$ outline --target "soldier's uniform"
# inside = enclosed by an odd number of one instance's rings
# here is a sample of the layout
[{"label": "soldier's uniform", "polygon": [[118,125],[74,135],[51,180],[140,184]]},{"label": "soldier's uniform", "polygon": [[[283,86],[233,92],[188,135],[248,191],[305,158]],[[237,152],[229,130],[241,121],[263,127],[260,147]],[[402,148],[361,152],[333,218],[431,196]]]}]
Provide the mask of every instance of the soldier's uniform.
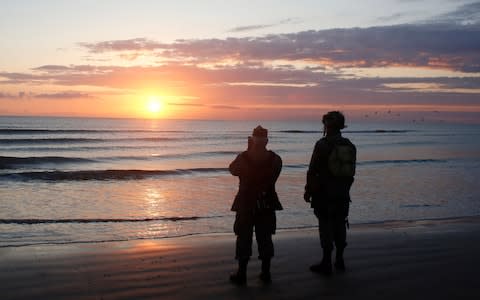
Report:
[{"label": "soldier's uniform", "polygon": [[[346,226],[349,224],[347,218],[349,213],[350,197],[350,189],[354,180],[356,157],[356,147],[346,138],[342,137],[340,130],[345,127],[345,120],[343,114],[337,111],[333,111],[324,115],[322,121],[325,127],[324,135],[327,135],[316,142],[307,173],[307,183],[305,187],[305,192],[304,199],[310,202],[315,214],[318,219],[321,245],[323,250],[323,258],[321,263],[311,266],[311,271],[323,273],[329,276],[332,272],[331,253],[335,245],[336,251],[336,260],[335,265],[338,270],[345,270],[345,266],[343,258],[343,253],[347,244],[346,239]],[[333,160],[331,155],[335,149],[348,149],[349,154],[348,161],[342,161],[341,168],[346,167],[347,172],[337,173],[338,169],[332,169],[332,162],[336,163],[339,160]],[[339,152],[335,150],[335,155]]]},{"label": "soldier's uniform", "polygon": [[239,177],[239,188],[231,209],[236,212],[234,231],[237,237],[235,256],[239,263],[239,270],[230,276],[230,280],[236,284],[245,284],[247,263],[252,254],[252,240],[254,230],[258,247],[259,257],[262,261],[262,272],[259,278],[265,282],[270,282],[270,261],[274,254],[274,249],[272,237],[276,229],[276,218],[275,211],[283,209],[276,192],[275,185],[282,168],[282,159],[272,151],[267,151],[265,147],[268,141],[266,129],[259,126],[253,132],[251,139],[253,148],[239,154],[229,167],[231,174]]},{"label": "soldier's uniform", "polygon": [[248,259],[252,253],[252,239],[254,229],[258,247],[260,259],[268,259],[274,256],[274,250],[272,240],[272,234],[274,234],[276,229],[276,221],[275,210],[281,210],[282,206],[275,190],[275,183],[280,173],[282,166],[282,161],[280,157],[272,151],[269,151],[269,159],[263,162],[255,162],[248,157],[247,151],[240,153],[230,166],[231,173],[240,178],[239,189],[232,206],[231,210],[236,212],[236,216],[234,226],[234,231],[237,236],[236,251],[236,259]]},{"label": "soldier's uniform", "polygon": [[319,221],[319,225],[320,237],[322,248],[331,251],[335,245],[337,249],[342,249],[346,247],[346,219],[349,213],[350,195],[349,191],[353,182],[353,177],[336,177],[332,175],[328,167],[328,158],[335,144],[350,144],[353,148],[354,146],[348,139],[344,138],[339,133],[335,135],[324,137],[317,142],[314,149],[307,174],[307,180],[306,191],[312,196],[311,205]]}]

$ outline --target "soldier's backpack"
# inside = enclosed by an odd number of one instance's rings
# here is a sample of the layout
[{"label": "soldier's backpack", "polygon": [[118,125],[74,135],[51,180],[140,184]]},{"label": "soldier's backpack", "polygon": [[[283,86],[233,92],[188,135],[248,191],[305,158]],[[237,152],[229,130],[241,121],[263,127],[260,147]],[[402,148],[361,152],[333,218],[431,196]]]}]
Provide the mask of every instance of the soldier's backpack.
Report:
[{"label": "soldier's backpack", "polygon": [[336,143],[333,147],[328,158],[328,167],[330,171],[334,176],[339,177],[352,177],[355,175],[356,161],[356,148],[349,142],[347,143]]}]

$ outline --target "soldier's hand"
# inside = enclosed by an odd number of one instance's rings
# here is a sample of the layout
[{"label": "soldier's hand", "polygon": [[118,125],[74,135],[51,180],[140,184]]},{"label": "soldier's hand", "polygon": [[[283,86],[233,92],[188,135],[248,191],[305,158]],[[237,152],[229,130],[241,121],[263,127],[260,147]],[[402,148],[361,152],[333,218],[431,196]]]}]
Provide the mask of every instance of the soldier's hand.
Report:
[{"label": "soldier's hand", "polygon": [[307,192],[305,192],[304,195],[304,200],[308,203],[312,202],[311,201],[311,195]]}]

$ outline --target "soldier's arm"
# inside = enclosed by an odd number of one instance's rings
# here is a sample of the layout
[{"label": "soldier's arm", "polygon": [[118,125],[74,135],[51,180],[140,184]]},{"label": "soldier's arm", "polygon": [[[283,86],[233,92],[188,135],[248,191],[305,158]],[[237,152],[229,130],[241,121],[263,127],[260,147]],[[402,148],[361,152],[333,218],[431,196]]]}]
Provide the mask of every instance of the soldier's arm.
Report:
[{"label": "soldier's arm", "polygon": [[319,140],[315,145],[312,155],[307,173],[307,182],[305,187],[305,191],[311,195],[311,186],[314,181],[318,180],[318,176],[323,177],[326,170],[326,166],[324,165],[329,153],[328,146],[324,140]]},{"label": "soldier's arm", "polygon": [[275,183],[277,180],[281,172],[282,166],[282,160],[280,156],[276,155],[275,157],[274,164],[274,171],[275,169],[273,181]]},{"label": "soldier's arm", "polygon": [[317,165],[317,161],[319,156],[319,143],[318,141],[315,145],[310,161],[309,166],[307,173],[307,177],[305,189],[305,192],[310,194],[310,188],[309,186],[315,176],[316,172],[315,167]]},{"label": "soldier's arm", "polygon": [[236,157],[234,161],[233,160],[229,166],[229,170],[232,175],[236,176],[240,176],[242,173],[243,167],[242,169],[243,163],[242,153]]}]

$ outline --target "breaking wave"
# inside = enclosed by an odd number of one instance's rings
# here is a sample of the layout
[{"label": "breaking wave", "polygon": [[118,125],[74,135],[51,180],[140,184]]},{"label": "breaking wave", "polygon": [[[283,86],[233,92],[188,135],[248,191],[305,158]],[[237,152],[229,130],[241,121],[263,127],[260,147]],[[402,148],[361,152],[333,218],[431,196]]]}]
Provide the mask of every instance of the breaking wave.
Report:
[{"label": "breaking wave", "polygon": [[205,219],[218,218],[223,216],[192,216],[186,217],[176,216],[174,217],[168,217],[146,218],[139,218],[135,219],[131,218],[105,218],[81,219],[83,218],[75,219],[0,219],[0,224],[12,224],[23,225],[46,224],[61,224],[76,223],[80,224],[91,223],[122,223],[143,222],[166,221],[174,222],[185,221],[192,221],[201,219]]},{"label": "breaking wave", "polygon": [[210,173],[223,172],[229,170],[226,168],[194,168],[190,169],[160,170],[102,170],[58,171],[44,171],[22,172],[3,174],[0,175],[0,180],[25,181],[35,180],[48,181],[69,181],[92,180],[131,180],[172,175],[187,175],[197,173]]},{"label": "breaking wave", "polygon": [[67,157],[52,156],[38,157],[16,157],[0,156],[0,169],[12,169],[16,168],[20,166],[28,166],[42,164],[56,164],[77,163],[91,163],[97,160],[83,158]]}]

